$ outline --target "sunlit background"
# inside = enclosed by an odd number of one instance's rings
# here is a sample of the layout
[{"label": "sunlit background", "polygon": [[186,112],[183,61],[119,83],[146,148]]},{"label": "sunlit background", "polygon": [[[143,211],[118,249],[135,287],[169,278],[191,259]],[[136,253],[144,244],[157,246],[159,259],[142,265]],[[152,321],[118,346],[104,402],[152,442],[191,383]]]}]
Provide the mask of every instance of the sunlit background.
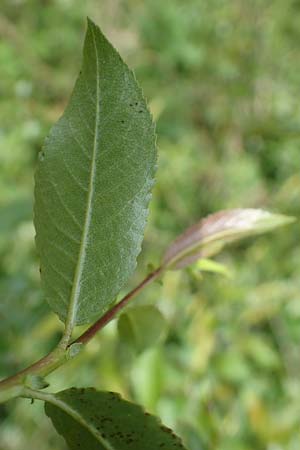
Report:
[{"label": "sunlit background", "polygon": [[[42,298],[32,222],[33,175],[38,153],[51,126],[61,114],[67,102],[79,69],[87,14],[100,26],[136,73],[157,123],[159,154],[159,168],[143,250],[136,273],[124,292],[146,275],[150,265],[156,265],[164,248],[176,234],[208,213],[230,207],[260,207],[300,217],[300,0],[87,0],[0,0],[0,377],[10,375],[42,356],[54,346],[63,327]],[[249,240],[224,251],[216,259],[228,267],[232,277],[210,274],[201,277],[194,271],[171,272],[136,299],[139,304],[155,304],[165,316],[165,330],[157,346],[143,347],[139,353],[118,340],[116,322],[103,330],[82,355],[49,377],[53,391],[73,386],[94,386],[115,391],[143,405],[147,410],[160,416],[165,424],[174,428],[190,450],[300,450],[300,264],[299,225],[295,224],[272,234]],[[19,400],[1,406],[0,450],[66,450],[65,445],[42,412],[42,404]]]}]

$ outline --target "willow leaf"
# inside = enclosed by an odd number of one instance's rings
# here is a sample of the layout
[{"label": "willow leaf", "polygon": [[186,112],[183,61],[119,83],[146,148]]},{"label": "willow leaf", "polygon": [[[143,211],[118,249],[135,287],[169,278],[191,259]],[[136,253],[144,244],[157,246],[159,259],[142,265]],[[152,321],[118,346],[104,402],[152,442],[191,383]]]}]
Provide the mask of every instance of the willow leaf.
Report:
[{"label": "willow leaf", "polygon": [[50,417],[56,429],[65,439],[70,450],[74,450],[79,448],[91,450],[186,450],[181,441],[169,428],[162,425],[156,417],[144,412],[141,407],[124,400],[117,394],[110,392],[101,392],[91,388],[83,389],[72,388],[54,395],[46,395],[48,401],[45,405],[46,414]]},{"label": "willow leaf", "polygon": [[142,352],[148,348],[157,344],[162,338],[166,330],[166,321],[159,309],[152,305],[139,305],[134,307],[128,308],[128,310],[119,317],[118,324],[118,330],[120,341],[136,351],[137,353]]},{"label": "willow leaf", "polygon": [[249,209],[236,209],[220,211],[205,218],[189,228],[182,234],[168,247],[163,258],[163,266],[168,269],[179,269],[185,267],[201,258],[207,258],[219,252],[228,243],[247,237],[270,231],[276,228],[293,222],[295,218],[279,214],[274,214],[264,210],[247,208]]},{"label": "willow leaf", "polygon": [[82,68],[69,103],[63,115],[52,129],[40,154],[35,179],[35,212],[36,242],[41,264],[41,277],[47,299],[51,307],[71,330],[74,325],[88,323],[105,311],[134,270],[140,249],[147,216],[156,163],[155,133],[153,122],[140,89],[133,74],[95,24],[89,20],[84,44]]}]

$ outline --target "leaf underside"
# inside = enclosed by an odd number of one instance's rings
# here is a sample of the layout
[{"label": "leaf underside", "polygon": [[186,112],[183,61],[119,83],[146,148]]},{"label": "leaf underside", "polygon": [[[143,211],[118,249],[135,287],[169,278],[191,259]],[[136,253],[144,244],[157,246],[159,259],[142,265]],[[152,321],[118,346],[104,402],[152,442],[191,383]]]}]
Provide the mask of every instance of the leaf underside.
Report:
[{"label": "leaf underside", "polygon": [[99,392],[92,388],[82,389],[73,388],[54,395],[52,403],[45,403],[45,412],[51,419],[55,428],[65,439],[70,449],[107,450],[186,450],[181,441],[169,428],[162,425],[156,417],[144,412],[141,407],[124,400],[117,394],[109,392]]},{"label": "leaf underside", "polygon": [[156,164],[155,132],[154,125],[141,91],[133,74],[95,24],[88,19],[88,27],[84,44],[82,68],[75,85],[71,99],[63,115],[52,129],[40,154],[35,179],[35,195],[34,220],[36,231],[36,242],[41,264],[41,277],[47,300],[62,321],[68,320],[72,325],[88,323],[103,313],[118,293],[134,270],[140,249],[147,217]]},{"label": "leaf underside", "polygon": [[264,210],[247,208],[241,209],[224,210],[210,215],[192,226],[174,240],[167,249],[164,255],[162,264],[166,268],[175,270],[183,268],[193,263],[201,258],[206,258],[212,256],[221,251],[224,245],[243,238],[267,232],[272,230],[278,227],[292,223],[295,219],[291,217],[279,214],[274,214]]}]

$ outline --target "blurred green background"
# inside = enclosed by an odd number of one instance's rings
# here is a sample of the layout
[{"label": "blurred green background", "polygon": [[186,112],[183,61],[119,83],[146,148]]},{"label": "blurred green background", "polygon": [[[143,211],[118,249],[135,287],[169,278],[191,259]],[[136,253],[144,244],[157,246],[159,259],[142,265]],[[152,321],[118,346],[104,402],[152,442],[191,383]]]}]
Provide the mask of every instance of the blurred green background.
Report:
[{"label": "blurred green background", "polygon": [[[157,264],[164,247],[183,229],[205,215],[223,208],[240,207],[261,207],[300,217],[300,0],[86,0],[0,0],[0,377],[11,374],[40,357],[56,344],[63,327],[42,299],[32,221],[33,175],[38,152],[51,126],[61,114],[67,102],[80,66],[82,46],[87,14],[100,26],[137,74],[157,123],[159,154],[159,168],[144,245],[137,272],[127,286],[126,291],[147,273],[147,264]],[[100,333],[82,355],[48,378],[53,390],[76,386],[91,386],[121,392],[123,396],[142,404],[180,434],[190,450],[300,450],[300,266],[299,225],[295,224],[272,234],[249,240],[224,251],[217,259],[234,272],[232,279],[209,273],[201,279],[192,271],[173,272],[144,292],[136,303],[157,305],[167,321],[165,335],[159,344],[136,354],[118,339],[115,322]],[[2,405],[0,411],[1,427],[0,450],[65,450],[65,445],[42,412],[42,404],[21,400]]]}]

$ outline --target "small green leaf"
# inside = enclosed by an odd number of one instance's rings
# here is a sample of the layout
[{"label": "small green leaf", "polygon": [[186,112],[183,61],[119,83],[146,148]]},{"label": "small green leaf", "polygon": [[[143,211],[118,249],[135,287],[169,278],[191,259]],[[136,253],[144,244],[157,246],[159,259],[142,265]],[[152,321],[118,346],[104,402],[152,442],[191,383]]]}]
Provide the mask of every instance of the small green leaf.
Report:
[{"label": "small green leaf", "polygon": [[194,265],[195,270],[197,270],[201,272],[209,272],[222,275],[229,278],[232,278],[232,274],[231,272],[225,265],[212,260],[211,259],[203,258],[204,259],[199,259]]},{"label": "small green leaf", "polygon": [[106,310],[134,270],[141,246],[156,165],[156,153],[154,125],[142,93],[133,74],[95,24],[89,20],[84,46],[82,67],[70,101],[63,115],[52,129],[40,154],[35,179],[35,211],[36,243],[41,262],[41,275],[46,297],[51,307],[67,325],[70,331],[75,325],[89,323]]},{"label": "small green leaf", "polygon": [[149,347],[158,343],[164,333],[166,327],[166,323],[163,315],[156,307],[149,305],[142,305],[130,309],[125,313],[121,315],[118,321],[118,330],[121,341],[134,348],[137,352],[141,352]]},{"label": "small green leaf", "polygon": [[211,215],[189,228],[172,243],[167,250],[163,258],[163,268],[176,270],[187,266],[201,258],[207,258],[221,251],[224,245],[239,239],[258,234],[270,231],[278,227],[294,222],[295,218],[277,214],[273,214],[260,209],[235,209],[231,210],[225,210]]},{"label": "small green leaf", "polygon": [[91,388],[83,389],[73,388],[47,397],[49,402],[45,405],[45,412],[51,419],[55,428],[65,439],[70,450],[76,450],[81,448],[87,450],[186,450],[181,441],[169,428],[162,425],[156,417],[144,412],[141,407],[124,400],[117,394],[109,392],[101,392]]}]

